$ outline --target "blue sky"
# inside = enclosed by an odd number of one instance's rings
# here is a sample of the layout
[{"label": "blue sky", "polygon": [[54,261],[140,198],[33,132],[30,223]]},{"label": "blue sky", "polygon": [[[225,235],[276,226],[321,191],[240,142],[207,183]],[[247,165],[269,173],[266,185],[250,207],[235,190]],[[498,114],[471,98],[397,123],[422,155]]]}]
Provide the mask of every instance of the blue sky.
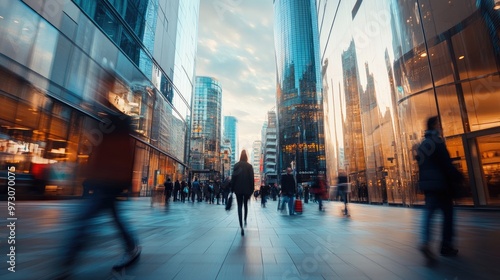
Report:
[{"label": "blue sky", "polygon": [[244,148],[251,150],[253,141],[260,140],[262,126],[267,117],[267,112],[275,106],[275,86],[276,82],[273,31],[273,0],[200,0],[200,11],[196,75],[213,77],[221,83],[222,89],[222,114],[235,116],[238,120],[240,150]]}]

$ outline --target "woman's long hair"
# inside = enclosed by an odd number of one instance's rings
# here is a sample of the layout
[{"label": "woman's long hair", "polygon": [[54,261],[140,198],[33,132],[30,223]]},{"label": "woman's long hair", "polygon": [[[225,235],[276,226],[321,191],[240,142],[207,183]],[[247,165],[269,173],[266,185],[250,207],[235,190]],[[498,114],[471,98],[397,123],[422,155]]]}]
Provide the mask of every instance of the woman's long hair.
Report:
[{"label": "woman's long hair", "polygon": [[240,161],[243,161],[248,162],[248,157],[246,151],[247,150],[242,150],[240,157]]}]

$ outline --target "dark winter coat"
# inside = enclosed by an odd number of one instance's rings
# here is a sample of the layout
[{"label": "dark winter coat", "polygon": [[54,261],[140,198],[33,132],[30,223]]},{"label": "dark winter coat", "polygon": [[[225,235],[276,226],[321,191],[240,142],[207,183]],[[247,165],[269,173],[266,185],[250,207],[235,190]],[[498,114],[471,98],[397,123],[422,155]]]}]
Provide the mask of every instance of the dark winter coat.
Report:
[{"label": "dark winter coat", "polygon": [[432,130],[425,131],[425,138],[419,146],[417,150],[417,154],[416,158],[419,168],[419,188],[426,193],[447,193],[452,194],[457,185],[461,183],[463,179],[463,175],[456,168],[453,164],[443,139],[439,135],[438,131]]},{"label": "dark winter coat", "polygon": [[295,180],[292,174],[283,174],[281,178],[281,188],[282,194],[288,196],[294,196],[296,191]]},{"label": "dark winter coat", "polygon": [[231,179],[231,184],[232,190],[235,194],[252,195],[254,191],[254,175],[253,168],[248,162],[240,161],[234,165],[233,171]]}]

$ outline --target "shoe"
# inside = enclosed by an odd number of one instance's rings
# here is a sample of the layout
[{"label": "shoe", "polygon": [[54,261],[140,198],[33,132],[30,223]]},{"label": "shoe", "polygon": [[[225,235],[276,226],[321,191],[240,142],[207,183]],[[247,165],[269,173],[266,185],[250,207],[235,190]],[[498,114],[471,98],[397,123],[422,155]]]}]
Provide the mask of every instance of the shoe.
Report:
[{"label": "shoe", "polygon": [[443,246],[441,249],[440,254],[443,256],[456,256],[458,253],[458,249],[451,247],[447,247]]},{"label": "shoe", "polygon": [[241,236],[244,236],[244,230],[245,229],[241,228]]},{"label": "shoe", "polygon": [[430,249],[428,245],[422,245],[420,248],[420,250],[424,255],[426,258],[428,262],[434,262],[436,260],[436,256],[435,255]]},{"label": "shoe", "polygon": [[137,260],[141,253],[142,249],[140,246],[135,246],[134,249],[124,254],[121,261],[114,265],[113,268],[115,270],[123,268],[130,265],[136,260]]}]

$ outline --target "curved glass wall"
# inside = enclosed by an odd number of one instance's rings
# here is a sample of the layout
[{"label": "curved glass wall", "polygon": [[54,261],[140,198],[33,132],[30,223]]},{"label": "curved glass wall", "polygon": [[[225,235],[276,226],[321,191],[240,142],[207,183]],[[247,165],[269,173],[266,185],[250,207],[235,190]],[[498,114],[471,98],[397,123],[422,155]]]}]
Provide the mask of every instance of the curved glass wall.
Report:
[{"label": "curved glass wall", "polygon": [[274,12],[275,18],[274,31],[277,73],[277,115],[278,123],[279,150],[278,170],[282,171],[288,167],[293,167],[296,171],[298,182],[310,181],[319,174],[324,174],[325,168],[322,101],[319,59],[319,43],[316,8],[315,1],[301,1],[275,0],[274,5]]},{"label": "curved glass wall", "polygon": [[[21,1],[11,1],[7,4],[0,4],[0,36],[5,39],[0,41],[0,68],[1,74],[0,97],[6,106],[0,112],[0,166],[16,163],[20,172],[35,181],[47,180],[45,190],[51,194],[82,195],[79,171],[85,164],[89,152],[87,143],[97,136],[87,129],[92,122],[100,118],[100,113],[107,103],[132,116],[137,134],[136,163],[132,193],[146,193],[152,187],[163,182],[164,177],[179,178],[188,175],[183,161],[187,127],[186,118],[190,113],[188,102],[190,96],[180,103],[174,102],[178,92],[162,69],[170,69],[173,63],[153,58],[152,48],[162,44],[155,40],[147,42],[152,29],[160,30],[156,22],[161,6],[155,1],[69,1],[63,5],[28,5]],[[97,80],[101,72],[111,70],[118,76],[112,91],[103,93],[98,86]],[[127,10],[134,4],[142,20],[128,22]],[[139,50],[125,42],[130,39]]]},{"label": "curved glass wall", "polygon": [[333,185],[338,172],[348,172],[352,186],[351,201],[375,203],[423,204],[423,194],[417,190],[418,167],[414,158],[414,149],[422,139],[426,120],[429,116],[440,115],[448,148],[455,164],[467,178],[467,184],[461,188],[457,205],[500,205],[500,145],[498,141],[500,130],[500,115],[496,104],[500,104],[499,76],[500,48],[499,32],[500,14],[494,7],[494,0],[434,1],[373,0],[368,1],[323,1],[319,11],[320,37],[325,113],[326,136],[329,179]]}]

